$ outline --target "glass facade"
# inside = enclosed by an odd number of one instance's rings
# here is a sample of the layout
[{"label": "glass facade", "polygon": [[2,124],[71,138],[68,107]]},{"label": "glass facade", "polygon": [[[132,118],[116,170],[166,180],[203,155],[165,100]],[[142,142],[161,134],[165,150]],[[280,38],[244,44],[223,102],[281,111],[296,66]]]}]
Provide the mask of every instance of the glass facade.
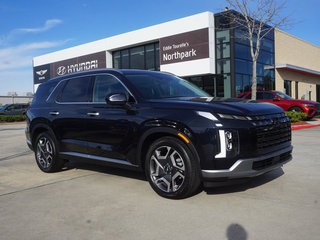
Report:
[{"label": "glass facade", "polygon": [[158,71],[160,70],[159,43],[152,43],[150,44],[144,45],[126,49],[121,50],[113,52],[113,67],[120,69],[138,69]]},{"label": "glass facade", "polygon": [[[235,94],[236,96],[240,93],[251,90],[252,80],[252,60],[249,40],[243,37],[245,31],[238,28],[233,29],[234,38],[234,64],[235,86]],[[261,42],[261,47],[258,58],[257,63],[257,90],[271,90],[275,88],[275,79],[274,70],[270,70],[270,66],[274,66],[274,34],[272,30]],[[255,38],[254,41],[255,44]]]},{"label": "glass facade", "polygon": [[[231,25],[230,18],[227,17],[225,12],[221,13],[215,14],[215,24],[216,32],[215,30],[216,50],[216,74],[223,78],[224,88],[224,96],[229,97],[230,95],[234,97],[242,92],[251,90],[252,80],[252,60],[249,40],[244,37],[245,30]],[[274,66],[274,33],[272,30],[261,42],[260,52],[257,63],[257,90],[271,90],[275,88],[275,77],[274,70],[269,66]],[[255,43],[257,39],[253,39]]]},{"label": "glass facade", "polygon": [[188,77],[182,77],[186,80],[191,82],[200,88],[208,93],[213,96],[219,97],[223,97],[224,95],[224,82],[222,77],[220,76],[214,75],[213,74],[209,75],[196,76]]},{"label": "glass facade", "polygon": [[[244,31],[239,27],[232,26],[229,22],[229,18],[223,13],[215,14],[215,52],[216,74],[210,74],[198,76],[190,76],[183,78],[190,81],[213,96],[218,97],[234,97],[243,92],[251,90],[252,80],[252,61],[249,40],[244,38]],[[159,42],[138,46],[113,52],[113,67],[121,69],[139,69],[160,71]],[[272,30],[261,42],[261,47],[257,63],[257,90],[271,90],[275,89],[274,56],[274,33]]]},{"label": "glass facade", "polygon": [[216,33],[215,31],[216,37],[216,47],[215,45],[216,53],[216,85],[215,83],[216,89],[216,94],[213,96],[222,97],[231,97],[231,50],[230,31],[229,29],[225,30],[216,29]]}]

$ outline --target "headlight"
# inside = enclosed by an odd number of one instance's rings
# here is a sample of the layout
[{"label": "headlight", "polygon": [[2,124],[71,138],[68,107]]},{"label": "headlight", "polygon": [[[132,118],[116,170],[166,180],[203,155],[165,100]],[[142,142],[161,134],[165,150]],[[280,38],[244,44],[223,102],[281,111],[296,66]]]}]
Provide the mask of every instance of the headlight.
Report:
[{"label": "headlight", "polygon": [[[217,114],[220,118],[224,119],[228,119],[243,120],[252,120],[252,118],[247,116],[243,116],[235,115],[223,114],[219,113]],[[214,121],[219,121],[215,115],[209,112],[199,111],[196,112],[196,113],[201,116]]]},{"label": "headlight", "polygon": [[301,104],[304,105],[306,107],[314,107],[314,104]]},{"label": "headlight", "polygon": [[212,113],[208,112],[201,111],[197,111],[196,113],[201,116],[214,121],[218,121],[218,120]]},{"label": "headlight", "polygon": [[233,115],[223,114],[218,114],[218,116],[224,119],[228,119],[243,120],[252,120],[250,117],[246,116]]}]

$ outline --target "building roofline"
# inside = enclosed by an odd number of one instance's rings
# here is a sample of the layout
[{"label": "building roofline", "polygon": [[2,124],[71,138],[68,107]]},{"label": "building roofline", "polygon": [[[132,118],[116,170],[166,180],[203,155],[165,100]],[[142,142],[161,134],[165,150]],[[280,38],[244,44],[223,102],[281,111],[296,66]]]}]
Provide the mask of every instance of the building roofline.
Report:
[{"label": "building roofline", "polygon": [[320,49],[320,46],[318,46],[305,40],[298,37],[289,33],[284,31],[277,28],[275,30],[287,35],[290,37],[292,37],[298,40],[308,44],[314,47],[316,47]]},{"label": "building roofline", "polygon": [[286,70],[298,72],[306,74],[313,75],[319,77],[320,77],[320,72],[318,71],[313,70],[297,66],[288,64],[276,64],[274,68],[277,69],[284,69]]}]

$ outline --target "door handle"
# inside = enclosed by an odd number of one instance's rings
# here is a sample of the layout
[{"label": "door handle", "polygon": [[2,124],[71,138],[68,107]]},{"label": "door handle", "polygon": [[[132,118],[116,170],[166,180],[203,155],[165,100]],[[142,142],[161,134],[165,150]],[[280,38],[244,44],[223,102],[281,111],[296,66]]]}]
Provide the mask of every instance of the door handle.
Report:
[{"label": "door handle", "polygon": [[99,112],[93,112],[91,113],[87,113],[88,116],[99,116]]},{"label": "door handle", "polygon": [[59,115],[59,112],[57,111],[51,111],[53,112],[49,112],[49,114],[55,116]]}]

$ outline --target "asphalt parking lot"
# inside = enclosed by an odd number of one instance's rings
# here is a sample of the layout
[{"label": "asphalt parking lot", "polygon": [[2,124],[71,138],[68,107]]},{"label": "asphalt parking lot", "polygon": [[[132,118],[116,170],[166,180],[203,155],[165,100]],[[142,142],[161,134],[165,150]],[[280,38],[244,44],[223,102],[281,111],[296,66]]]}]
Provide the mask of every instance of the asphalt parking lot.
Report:
[{"label": "asphalt parking lot", "polygon": [[180,200],[167,200],[155,194],[142,174],[113,168],[92,166],[78,163],[70,163],[67,170],[51,174],[42,173],[36,165],[33,153],[26,147],[24,133],[25,123],[16,123],[12,124],[0,124],[0,239],[33,239],[139,239],[237,239],[241,240],[250,239],[319,239],[320,233],[320,168],[319,145],[320,127],[293,131],[294,159],[282,168],[237,185],[206,189],[191,198]]}]

